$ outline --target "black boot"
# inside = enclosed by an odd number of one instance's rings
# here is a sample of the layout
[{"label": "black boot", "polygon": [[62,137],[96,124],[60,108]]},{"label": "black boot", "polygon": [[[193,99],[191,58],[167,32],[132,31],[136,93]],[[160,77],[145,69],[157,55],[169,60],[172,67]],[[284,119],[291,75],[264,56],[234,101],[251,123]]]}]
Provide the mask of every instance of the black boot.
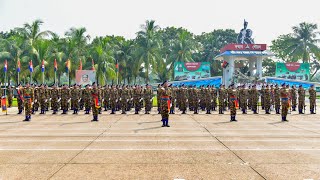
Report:
[{"label": "black boot", "polygon": [[165,125],[166,127],[170,127],[168,124],[168,119],[169,118],[165,119]]},{"label": "black boot", "polygon": [[258,110],[253,110],[254,114],[258,114],[257,111]]},{"label": "black boot", "polygon": [[183,110],[182,114],[186,114],[185,110]]},{"label": "black boot", "polygon": [[194,111],[194,114],[198,114],[198,110],[196,108]]},{"label": "black boot", "polygon": [[303,109],[299,109],[299,114],[304,114],[302,110]]},{"label": "black boot", "polygon": [[165,127],[165,119],[163,119],[161,120],[163,124],[162,127]]},{"label": "black boot", "polygon": [[89,110],[87,108],[85,111],[85,114],[89,114]]},{"label": "black boot", "polygon": [[112,108],[112,112],[109,114],[115,114],[115,110],[116,109]]},{"label": "black boot", "polygon": [[92,122],[93,121],[98,121],[98,117],[99,116],[95,115],[94,114]]},{"label": "black boot", "polygon": [[29,116],[27,116],[26,115],[25,120],[22,121],[30,121]]},{"label": "black boot", "polygon": [[269,110],[266,110],[266,114],[270,114]]}]

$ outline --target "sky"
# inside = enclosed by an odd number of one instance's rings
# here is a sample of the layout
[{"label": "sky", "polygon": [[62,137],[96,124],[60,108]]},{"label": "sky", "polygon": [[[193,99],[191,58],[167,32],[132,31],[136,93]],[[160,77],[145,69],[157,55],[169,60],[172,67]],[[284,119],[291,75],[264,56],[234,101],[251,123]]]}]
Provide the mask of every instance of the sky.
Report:
[{"label": "sky", "polygon": [[26,22],[30,23],[37,19],[43,20],[44,24],[41,30],[50,30],[57,33],[61,36],[72,27],[86,27],[88,34],[92,37],[110,35],[119,35],[128,38],[134,38],[144,22],[151,19],[156,21],[156,24],[163,28],[170,26],[181,27],[185,28],[195,34],[200,34],[203,32],[210,32],[216,29],[235,29],[238,33],[243,26],[243,20],[246,19],[249,23],[248,28],[252,29],[255,43],[265,43],[270,45],[271,41],[282,34],[287,34],[292,32],[292,27],[302,22],[317,23],[320,31],[320,0],[291,1],[285,0],[267,0],[263,1],[259,0],[198,0],[0,0],[0,31],[7,31],[15,27],[21,27]]}]

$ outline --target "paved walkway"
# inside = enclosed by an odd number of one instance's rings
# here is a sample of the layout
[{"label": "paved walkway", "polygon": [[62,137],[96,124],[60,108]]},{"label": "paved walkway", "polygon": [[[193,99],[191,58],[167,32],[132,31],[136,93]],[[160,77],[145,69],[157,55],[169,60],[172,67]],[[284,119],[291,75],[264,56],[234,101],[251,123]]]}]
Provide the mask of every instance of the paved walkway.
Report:
[{"label": "paved walkway", "polygon": [[298,115],[294,113],[288,116],[289,122],[281,124],[279,115],[254,115],[250,114],[237,116],[238,122],[229,123],[229,115],[218,115],[216,111],[211,115],[202,114],[172,115],[170,122],[171,128],[162,128],[159,115],[154,112],[150,115],[110,115],[106,113],[100,116],[100,121],[95,123],[90,122],[93,116],[85,115],[37,115],[33,116],[31,122],[21,122],[23,115],[13,115],[16,109],[10,109],[9,115],[0,115],[0,179],[112,179],[237,179],[320,179],[320,115]]}]

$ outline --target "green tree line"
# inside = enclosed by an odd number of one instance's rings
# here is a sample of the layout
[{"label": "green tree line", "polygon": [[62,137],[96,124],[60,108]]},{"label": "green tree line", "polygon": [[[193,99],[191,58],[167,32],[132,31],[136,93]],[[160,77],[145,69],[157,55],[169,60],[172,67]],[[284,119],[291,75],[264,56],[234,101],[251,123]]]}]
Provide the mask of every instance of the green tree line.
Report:
[{"label": "green tree line", "polygon": [[[17,82],[17,61],[21,63],[20,81],[29,81],[30,75],[28,66],[31,59],[34,65],[33,82],[42,82],[41,64],[44,59],[46,69],[45,72],[45,82],[50,83],[54,82],[54,70],[53,66],[55,58],[58,64],[57,77],[59,83],[65,72],[65,63],[69,58],[71,62],[71,68],[70,79],[75,79],[75,73],[81,61],[84,69],[91,69],[94,60],[97,77],[96,81],[100,84],[113,83],[122,83],[135,84],[159,82],[166,80],[173,80],[173,73],[174,63],[179,61],[186,62],[210,62],[211,66],[211,76],[222,76],[221,62],[214,60],[214,57],[219,54],[220,49],[227,44],[236,42],[237,32],[232,29],[217,29],[207,33],[196,35],[184,28],[169,27],[163,28],[159,27],[154,20],[148,20],[144,23],[134,39],[129,39],[119,36],[90,37],[87,32],[85,27],[75,28],[71,28],[61,37],[54,32],[50,31],[40,31],[44,21],[36,20],[34,22],[25,24],[21,27],[14,28],[7,32],[0,32],[0,67],[3,67],[4,61],[8,60],[8,77],[13,82]],[[287,62],[296,61],[311,63],[312,70],[312,77],[316,75],[320,66],[318,62],[320,56],[320,52],[317,39],[319,34],[316,24],[306,23],[304,22],[292,28],[292,33],[280,36],[272,42],[270,49],[276,56],[277,60],[269,59],[264,60],[264,74],[274,76],[275,62],[280,61]],[[119,64],[118,79],[117,74],[116,64]],[[2,83],[4,78],[4,73],[0,73]]]}]

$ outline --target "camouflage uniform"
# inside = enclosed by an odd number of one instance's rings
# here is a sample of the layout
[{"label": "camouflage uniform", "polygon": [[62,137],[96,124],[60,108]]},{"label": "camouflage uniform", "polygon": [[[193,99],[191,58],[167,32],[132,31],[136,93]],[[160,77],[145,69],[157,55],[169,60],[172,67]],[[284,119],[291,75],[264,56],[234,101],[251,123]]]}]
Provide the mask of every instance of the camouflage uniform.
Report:
[{"label": "camouflage uniform", "polygon": [[252,88],[250,96],[252,97],[252,112],[253,110],[254,114],[258,114],[257,110],[258,106],[259,96],[258,90],[257,90],[255,85],[253,85]]},{"label": "camouflage uniform", "polygon": [[274,91],[274,102],[275,106],[276,114],[280,114],[280,90],[278,86],[279,85],[276,85]]},{"label": "camouflage uniform", "polygon": [[143,102],[142,90],[140,86],[136,86],[138,87],[134,90],[133,102],[134,101],[135,110],[135,114],[138,114],[142,107],[141,104],[141,102]]},{"label": "camouflage uniform", "polygon": [[24,104],[25,110],[25,114],[26,118],[25,121],[27,121],[31,120],[32,107],[32,103],[34,96],[34,92],[32,88],[30,87],[25,87],[23,90]]},{"label": "camouflage uniform", "polygon": [[219,114],[224,114],[223,112],[225,108],[225,104],[224,101],[225,93],[224,95],[225,91],[223,87],[220,87],[218,91],[219,93],[218,102],[219,100]]},{"label": "camouflage uniform", "polygon": [[145,109],[145,114],[150,114],[150,113],[152,106],[152,102],[153,92],[151,87],[147,86],[145,90],[144,88],[144,93]]},{"label": "camouflage uniform", "polygon": [[193,100],[193,104],[192,102],[193,106],[194,114],[198,114],[199,105],[200,99],[200,91],[195,87],[193,88],[192,89],[192,93],[191,95]]},{"label": "camouflage uniform", "polygon": [[265,86],[263,85],[260,91],[261,97],[261,107],[263,111],[265,108]]},{"label": "camouflage uniform", "polygon": [[288,113],[289,104],[290,90],[283,85],[283,86],[280,91],[281,101],[281,111],[282,121],[287,121],[286,118],[286,117]]},{"label": "camouflage uniform", "polygon": [[118,101],[118,91],[115,86],[112,86],[111,90],[110,88],[110,102],[111,110],[112,110],[111,114],[115,114],[116,109],[116,105]]},{"label": "camouflage uniform", "polygon": [[24,101],[23,92],[23,88],[20,86],[18,86],[17,91],[17,97],[18,111],[19,111],[18,114],[21,114],[24,108],[23,99]]},{"label": "camouflage uniform", "polygon": [[305,110],[305,90],[301,85],[298,90],[298,96],[299,94],[298,101],[298,106],[299,114],[304,114],[304,111],[302,110]]},{"label": "camouflage uniform", "polygon": [[98,121],[98,115],[99,111],[98,111],[100,107],[100,97],[101,99],[100,95],[99,90],[95,84],[96,83],[93,83],[93,87],[90,92],[92,98],[91,99],[91,104],[93,116],[93,120],[91,121]]},{"label": "camouflage uniform", "polygon": [[39,94],[39,100],[41,113],[39,114],[45,114],[47,102],[48,100],[47,101],[47,96],[46,91],[43,85],[42,85],[40,89],[38,90]]},{"label": "camouflage uniform", "polygon": [[178,90],[179,100],[179,108],[181,112],[182,110],[182,114],[185,114],[187,109],[187,89],[183,86]]},{"label": "camouflage uniform", "polygon": [[70,96],[70,91],[68,87],[66,86],[64,86],[61,90],[61,107],[63,111],[62,115],[63,114],[66,114],[69,108]]},{"label": "camouflage uniform", "polygon": [[228,89],[229,104],[230,110],[231,120],[229,121],[236,121],[235,116],[236,118],[236,111],[237,95],[237,90],[233,87],[232,87]]},{"label": "camouflage uniform", "polygon": [[120,99],[122,114],[126,114],[127,107],[129,99],[129,89],[128,91],[127,87],[124,86],[120,92],[121,92],[120,95]]},{"label": "camouflage uniform", "polygon": [[213,96],[212,95],[211,97],[212,93],[213,90],[208,86],[209,87],[205,88],[205,95],[204,93],[205,99],[204,98],[205,102],[206,114],[211,114],[211,111],[213,103],[212,104],[213,100]]},{"label": "camouflage uniform", "polygon": [[290,93],[291,97],[291,101],[292,111],[296,111],[297,101],[297,91],[295,87],[296,86],[292,86]]},{"label": "camouflage uniform", "polygon": [[210,92],[212,99],[212,110],[215,111],[216,111],[217,105],[217,89],[213,86]]},{"label": "camouflage uniform", "polygon": [[84,88],[82,96],[84,103],[85,114],[89,114],[90,113],[91,105],[91,91],[89,85],[87,85],[85,89]]},{"label": "camouflage uniform", "polygon": [[72,113],[74,114],[78,114],[78,112],[80,108],[80,100],[82,99],[80,95],[81,95],[81,91],[78,87],[78,86],[75,85],[73,89],[71,91],[71,105],[74,112]]},{"label": "camouflage uniform", "polygon": [[265,92],[264,94],[264,98],[265,110],[266,114],[270,114],[271,98],[271,93],[268,85],[267,85],[264,91]]},{"label": "camouflage uniform", "polygon": [[316,92],[313,86],[309,89],[309,93],[310,107],[310,113],[312,114],[316,114],[315,110],[316,108]]},{"label": "camouflage uniform", "polygon": [[60,96],[61,98],[59,90],[57,89],[55,85],[54,85],[52,90],[51,88],[51,105],[53,112],[53,114],[56,114],[59,108],[59,104],[58,100],[60,99]]},{"label": "camouflage uniform", "polygon": [[40,89],[39,87],[35,87],[34,90],[34,96],[32,109],[32,113],[33,115],[35,111],[38,111],[40,104],[39,102],[40,98],[39,99],[40,93]]},{"label": "camouflage uniform", "polygon": [[169,117],[169,112],[170,106],[168,102],[169,100],[170,102],[170,91],[168,87],[165,87],[161,88],[159,92],[161,102],[160,100],[160,111],[162,119],[163,125],[161,126],[165,127],[165,126],[169,127],[168,123]]},{"label": "camouflage uniform", "polygon": [[12,107],[13,97],[13,91],[11,86],[10,85],[7,91],[8,99],[8,106],[9,108]]},{"label": "camouflage uniform", "polygon": [[[247,100],[249,100],[250,102],[251,98],[248,98],[248,91],[244,86],[240,89],[239,93],[240,97],[239,95],[240,102],[239,100],[240,103],[239,103],[243,114],[247,114],[247,109],[248,105]],[[251,105],[252,105],[251,101],[250,104]],[[251,89],[250,90],[251,92]]]}]

